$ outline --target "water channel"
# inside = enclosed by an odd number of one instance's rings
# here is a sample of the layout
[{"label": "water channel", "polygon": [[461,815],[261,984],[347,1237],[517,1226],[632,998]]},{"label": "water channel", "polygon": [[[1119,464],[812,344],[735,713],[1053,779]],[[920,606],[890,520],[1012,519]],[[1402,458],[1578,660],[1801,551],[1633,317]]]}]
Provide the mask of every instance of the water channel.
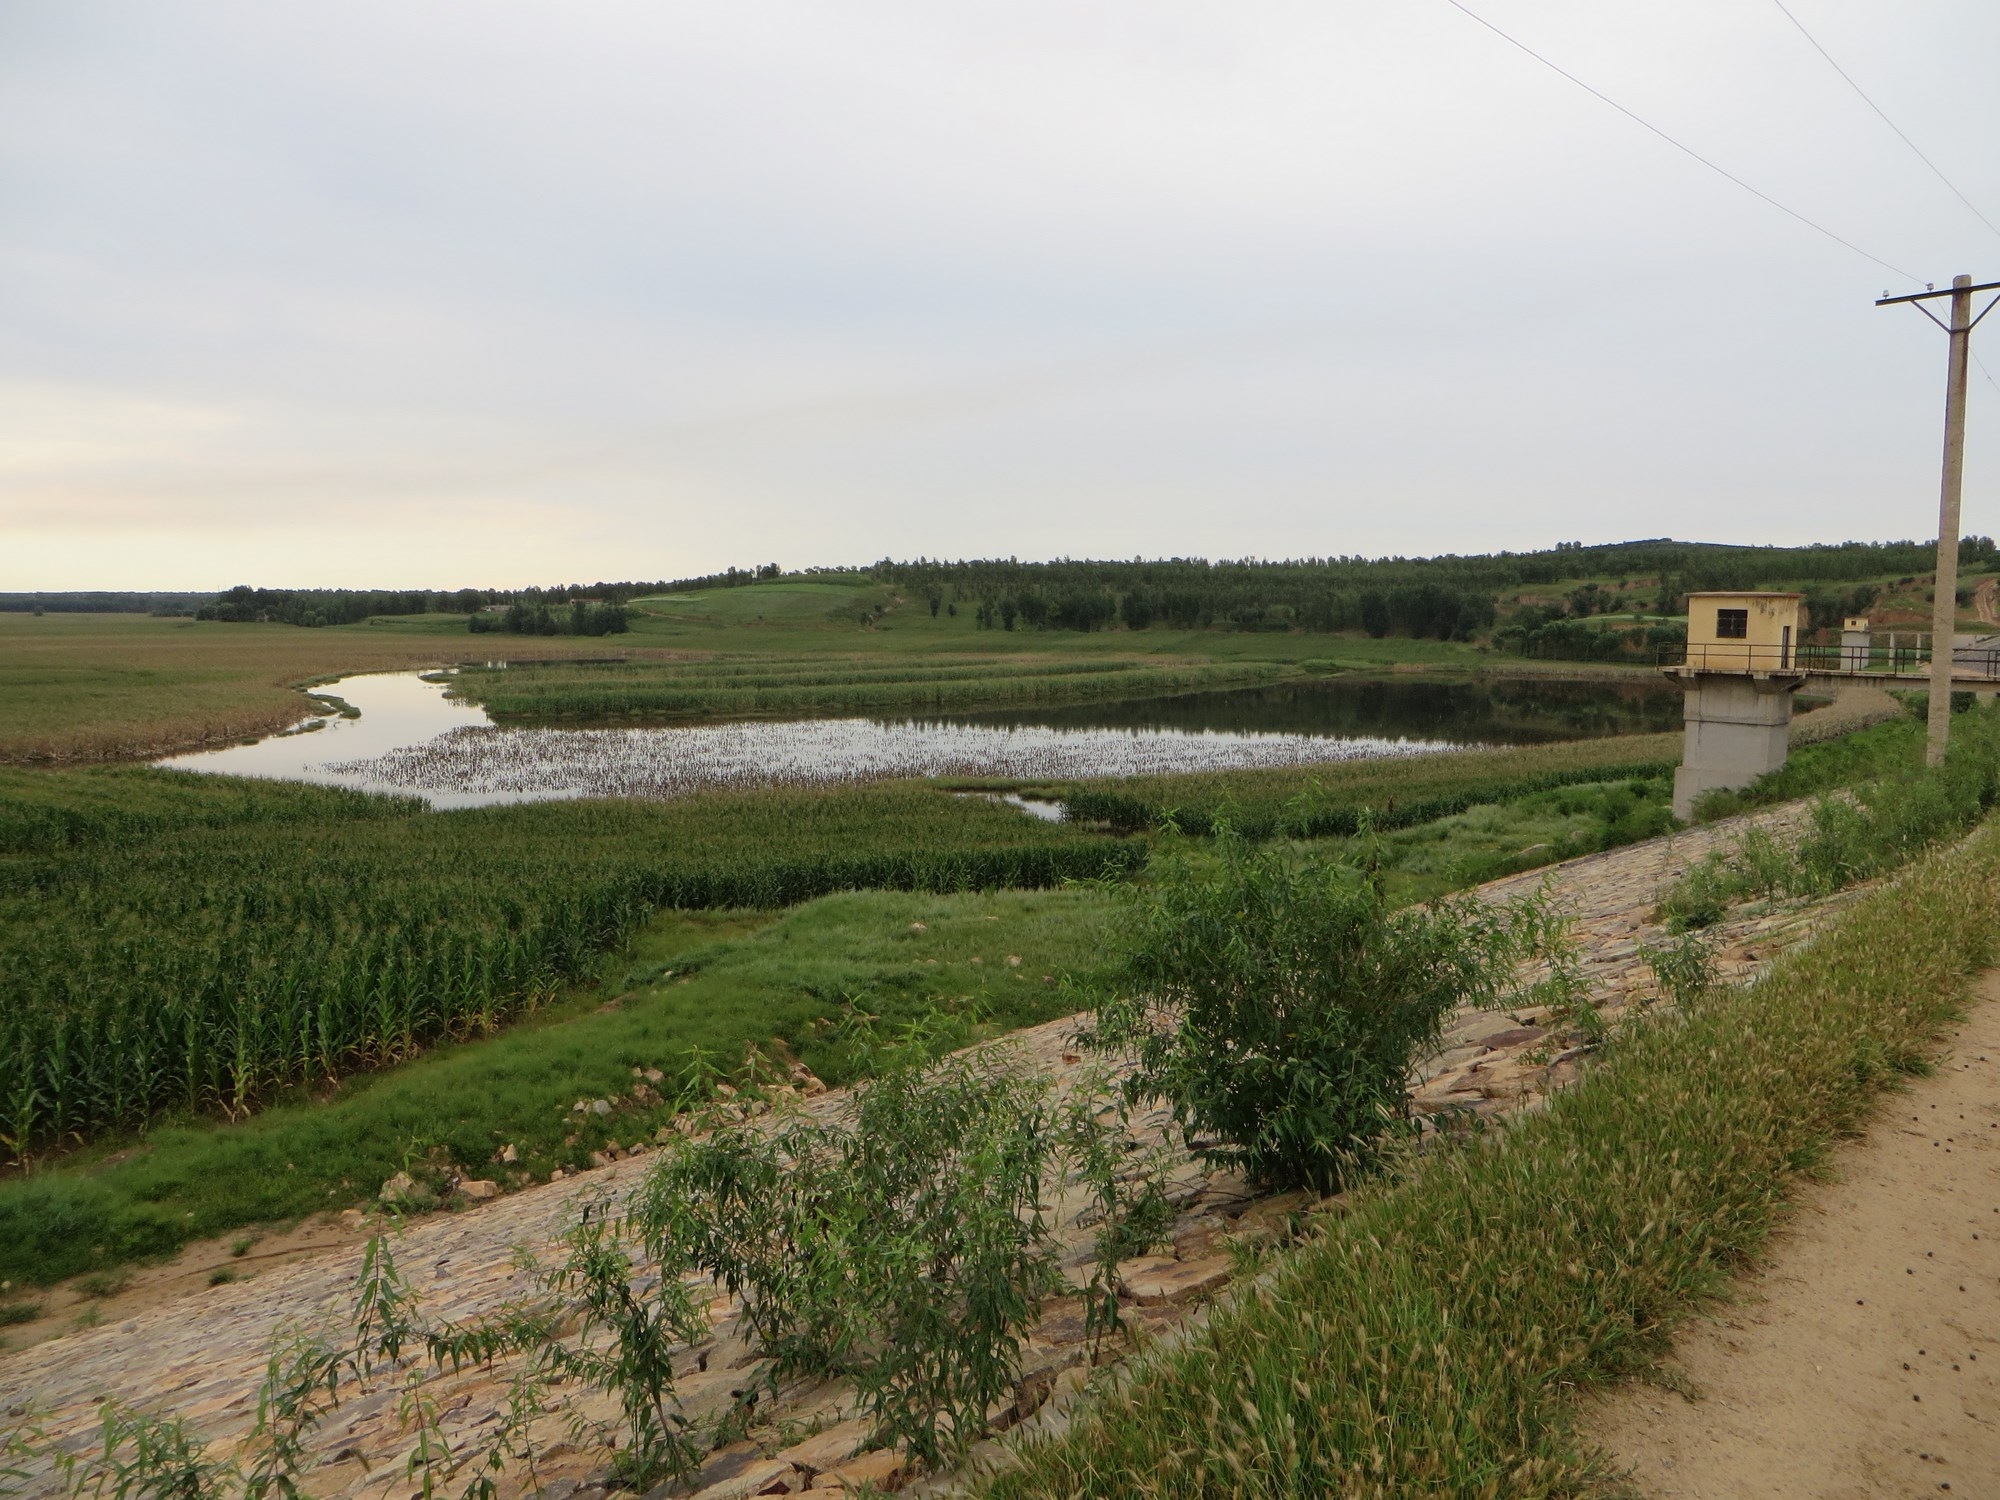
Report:
[{"label": "water channel", "polygon": [[1286,766],[1429,753],[1483,744],[1519,744],[1676,728],[1681,698],[1664,683],[1495,678],[1453,682],[1334,678],[1131,702],[925,717],[830,718],[608,729],[497,727],[478,706],[449,696],[449,675],[404,672],[350,676],[315,691],[347,705],[353,716],[328,711],[259,742],[169,758],[161,766],[421,795],[437,808],[590,796],[670,797],[720,787],[837,784],[894,777],[945,776],[1043,779]]}]

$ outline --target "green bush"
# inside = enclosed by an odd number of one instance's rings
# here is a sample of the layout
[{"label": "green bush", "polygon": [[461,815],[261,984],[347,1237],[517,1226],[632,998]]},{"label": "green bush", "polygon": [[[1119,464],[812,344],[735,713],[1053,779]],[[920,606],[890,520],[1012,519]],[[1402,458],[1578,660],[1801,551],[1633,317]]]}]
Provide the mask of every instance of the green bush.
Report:
[{"label": "green bush", "polygon": [[1407,1078],[1414,1062],[1437,1043],[1444,1020],[1461,1004],[1491,1004],[1546,924],[1521,919],[1534,913],[1457,898],[1395,911],[1367,851],[1342,860],[1296,861],[1225,835],[1221,870],[1212,879],[1181,866],[1141,897],[1133,955],[1103,979],[1092,1043],[1131,1055],[1128,1098],[1166,1100],[1187,1137],[1213,1163],[1239,1167],[1261,1184],[1334,1190],[1375,1155],[1382,1138],[1408,1119]]}]

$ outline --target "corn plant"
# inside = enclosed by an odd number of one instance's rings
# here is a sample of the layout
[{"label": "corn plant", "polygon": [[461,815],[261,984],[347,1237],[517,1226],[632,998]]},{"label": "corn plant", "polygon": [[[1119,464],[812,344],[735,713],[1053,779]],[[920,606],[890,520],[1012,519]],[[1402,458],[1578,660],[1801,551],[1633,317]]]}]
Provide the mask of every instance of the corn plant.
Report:
[{"label": "corn plant", "polygon": [[[783,906],[838,890],[1033,887],[1133,870],[1145,857],[1137,844],[1020,818],[1010,810],[919,789],[859,789],[833,797],[780,790],[652,804],[515,807],[421,816],[401,801],[328,794],[309,838],[299,830],[311,796],[273,796],[268,819],[227,780],[156,772],[100,778],[54,771],[27,783],[0,779],[0,1141],[15,1159],[173,1110],[243,1117],[279,1091],[401,1061],[437,1043],[484,1034],[545,1007],[566,985],[594,980],[602,956],[663,906]],[[89,820],[62,804],[79,782],[145,806],[161,800],[171,809],[128,824],[103,814]]]}]

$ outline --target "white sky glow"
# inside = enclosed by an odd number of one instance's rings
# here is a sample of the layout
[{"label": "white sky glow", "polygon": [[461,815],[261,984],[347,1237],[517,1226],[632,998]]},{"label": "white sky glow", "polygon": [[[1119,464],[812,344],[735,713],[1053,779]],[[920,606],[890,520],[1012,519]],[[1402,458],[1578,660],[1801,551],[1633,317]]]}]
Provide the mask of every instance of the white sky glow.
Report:
[{"label": "white sky glow", "polygon": [[[1916,277],[1898,280],[1717,178],[1438,1],[1358,2],[695,0],[180,1],[22,0],[0,8],[0,589],[511,585],[916,556],[1283,556],[1471,551],[1660,535],[1746,543],[1933,534],[1945,338],[1915,312],[1869,302],[1960,271],[2000,281],[2000,241],[1928,174],[1764,0],[1470,0],[1479,12],[1740,176]],[[1973,0],[1788,0],[1825,45],[1987,214],[2000,223],[2000,95],[1985,74],[2000,49],[2000,8]],[[1999,530],[2000,390],[1975,371],[1964,529]],[[2000,375],[2000,316],[1983,347]]]}]

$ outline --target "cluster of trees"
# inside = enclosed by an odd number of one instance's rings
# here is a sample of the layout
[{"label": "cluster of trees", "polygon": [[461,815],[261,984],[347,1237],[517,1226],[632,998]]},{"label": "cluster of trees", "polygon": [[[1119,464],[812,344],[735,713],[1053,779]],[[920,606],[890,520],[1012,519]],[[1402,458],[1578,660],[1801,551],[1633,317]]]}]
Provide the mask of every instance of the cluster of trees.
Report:
[{"label": "cluster of trees", "polygon": [[[752,570],[733,570],[703,579],[562,585],[521,590],[463,589],[449,591],[303,590],[254,588],[243,584],[216,596],[88,595],[62,597],[94,600],[109,597],[187,602],[177,610],[152,605],[152,613],[188,613],[204,621],[281,623],[309,627],[355,623],[370,617],[446,613],[471,615],[473,631],[503,630],[517,633],[602,635],[627,629],[624,605],[632,598],[651,593],[748,583],[780,576],[776,563]],[[584,612],[587,628],[576,629],[573,607],[580,600],[597,610]],[[111,608],[103,603],[54,607]],[[527,620],[525,624],[493,623],[501,618]],[[495,605],[510,606],[504,617],[490,607]]]},{"label": "cluster of trees", "polygon": [[717,588],[737,587],[775,579],[782,576],[782,568],[774,562],[745,569],[732,566],[722,572],[640,586],[622,585],[599,585],[601,589],[613,591],[625,590],[623,598],[628,599],[646,592],[664,593],[695,592]]},{"label": "cluster of trees", "polygon": [[1660,647],[1686,644],[1686,625],[1679,621],[1620,629],[1590,624],[1583,619],[1565,616],[1549,618],[1535,611],[1525,611],[1492,634],[1494,648],[1531,658],[1578,661],[1645,661],[1655,659]]},{"label": "cluster of trees", "polygon": [[1860,585],[1841,593],[1822,590],[1808,590],[1804,601],[1809,617],[1809,630],[1838,630],[1846,617],[1866,615],[1880,594],[1876,585]]},{"label": "cluster of trees", "polygon": [[437,609],[471,610],[481,608],[495,596],[486,591],[468,590],[449,596],[420,591],[286,590],[237,586],[199,606],[194,612],[197,619],[230,622],[273,622],[309,627],[354,623],[372,616],[421,614]]},{"label": "cluster of trees", "polygon": [[[969,594],[979,628],[1038,630],[1149,630],[1154,626],[1176,630],[1366,630],[1370,636],[1435,636],[1440,640],[1467,640],[1494,623],[1493,595],[1466,591],[1430,582],[1363,589],[1303,573],[1269,578],[1187,578],[1181,582],[1141,582],[1120,588],[1117,581],[1097,584],[1062,578]],[[945,584],[933,584],[926,591],[933,615],[946,597]],[[952,615],[969,591],[952,583]]]},{"label": "cluster of trees", "polygon": [[468,623],[471,633],[501,632],[514,634],[596,636],[624,633],[628,628],[628,612],[623,604],[577,597],[567,601],[517,600],[502,610],[486,610],[470,615]]}]

